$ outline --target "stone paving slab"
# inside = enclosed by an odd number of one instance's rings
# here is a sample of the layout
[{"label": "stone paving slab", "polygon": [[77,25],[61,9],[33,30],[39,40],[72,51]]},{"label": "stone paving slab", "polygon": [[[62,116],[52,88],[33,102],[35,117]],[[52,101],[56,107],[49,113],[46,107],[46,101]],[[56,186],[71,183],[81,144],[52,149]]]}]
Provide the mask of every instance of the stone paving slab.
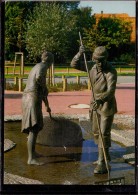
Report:
[{"label": "stone paving slab", "polygon": [[4,139],[4,152],[6,152],[10,150],[16,146],[16,145],[17,144],[12,141],[8,139]]},{"label": "stone paving slab", "polygon": [[27,178],[16,175],[10,173],[4,172],[4,184],[44,184],[44,183],[40,181]]},{"label": "stone paving slab", "polygon": [[125,146],[134,146],[135,144],[135,132],[131,130],[118,130],[112,129],[111,133],[112,139],[112,140],[120,143],[124,145]]},{"label": "stone paving slab", "polygon": [[123,155],[123,159],[126,160],[124,161],[132,165],[135,165],[135,153],[133,153],[129,154]]}]

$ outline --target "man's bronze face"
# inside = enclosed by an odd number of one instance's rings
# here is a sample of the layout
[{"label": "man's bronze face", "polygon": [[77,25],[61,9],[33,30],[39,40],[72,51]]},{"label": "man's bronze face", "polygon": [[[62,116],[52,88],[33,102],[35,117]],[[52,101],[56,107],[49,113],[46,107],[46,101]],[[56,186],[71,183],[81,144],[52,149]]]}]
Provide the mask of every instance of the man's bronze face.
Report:
[{"label": "man's bronze face", "polygon": [[98,69],[98,70],[102,70],[106,65],[106,58],[102,58],[104,59],[96,60],[96,65]]},{"label": "man's bronze face", "polygon": [[100,46],[96,48],[95,49],[93,54],[93,58],[92,56],[94,62],[95,62],[98,69],[101,70],[105,68],[108,55],[108,54],[105,47],[104,46]]}]

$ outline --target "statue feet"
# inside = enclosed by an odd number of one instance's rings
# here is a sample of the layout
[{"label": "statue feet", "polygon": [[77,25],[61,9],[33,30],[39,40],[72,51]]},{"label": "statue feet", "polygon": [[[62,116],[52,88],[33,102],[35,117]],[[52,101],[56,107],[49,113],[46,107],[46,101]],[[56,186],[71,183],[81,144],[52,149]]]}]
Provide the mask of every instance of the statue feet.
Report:
[{"label": "statue feet", "polygon": [[32,160],[28,160],[27,164],[30,165],[38,165],[38,166],[46,164],[44,162],[40,162],[34,159],[30,159]]},{"label": "statue feet", "polygon": [[98,161],[99,160],[95,161],[91,164],[96,165],[98,164]]},{"label": "statue feet", "polygon": [[[108,172],[105,164],[104,163],[102,164],[98,164],[94,170],[94,174],[104,174]],[[111,166],[109,164],[108,167],[109,165],[109,170],[111,170]]]}]

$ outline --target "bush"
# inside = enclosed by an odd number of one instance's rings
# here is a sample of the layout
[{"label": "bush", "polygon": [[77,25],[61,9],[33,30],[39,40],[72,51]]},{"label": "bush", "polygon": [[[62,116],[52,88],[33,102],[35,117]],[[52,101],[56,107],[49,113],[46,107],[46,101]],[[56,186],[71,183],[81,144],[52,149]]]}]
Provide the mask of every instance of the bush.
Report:
[{"label": "bush", "polygon": [[[88,89],[88,87],[87,82],[81,83],[79,84],[71,82],[72,83],[68,83],[67,86],[67,91],[78,91]],[[55,86],[49,86],[51,87],[48,86],[49,93],[50,92],[59,92],[63,91],[63,84],[61,81],[60,83],[56,83]]]},{"label": "bush", "polygon": [[[75,83],[68,83],[67,86],[67,91],[78,91],[88,89],[88,87],[87,82],[84,82],[79,84]],[[50,92],[59,92],[63,91],[63,83],[61,82],[59,83],[57,83],[53,86],[49,86],[47,85],[49,93]],[[6,83],[6,90],[11,90],[18,91],[18,87],[19,89],[18,85],[16,85],[12,83]],[[24,90],[26,85],[23,83],[22,89]]]},{"label": "bush", "polygon": [[[10,82],[6,83],[6,90],[9,90],[18,91],[19,87],[20,86],[13,84],[15,83],[8,83]],[[23,83],[22,88],[24,90],[26,85]]]},{"label": "bush", "polygon": [[130,63],[135,63],[135,59],[133,55],[128,53],[120,55],[120,57],[119,58],[115,58],[115,61],[123,62]]}]

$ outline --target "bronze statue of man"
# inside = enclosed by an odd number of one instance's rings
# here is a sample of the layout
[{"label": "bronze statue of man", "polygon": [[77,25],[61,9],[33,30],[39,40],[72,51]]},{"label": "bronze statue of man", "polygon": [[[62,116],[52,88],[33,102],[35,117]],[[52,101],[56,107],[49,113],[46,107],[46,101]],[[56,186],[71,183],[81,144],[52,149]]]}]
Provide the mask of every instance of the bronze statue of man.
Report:
[{"label": "bronze statue of man", "polygon": [[[114,115],[117,111],[117,108],[115,96],[115,92],[117,80],[117,73],[116,71],[107,61],[108,54],[106,49],[104,46],[100,46],[95,49],[92,57],[92,61],[88,61],[88,67],[90,75],[90,82],[91,80],[94,95],[94,99],[93,101],[93,96],[90,103],[90,118],[92,121],[92,128],[94,136],[95,143],[98,144],[98,161],[92,163],[97,165],[95,169],[94,170],[94,174],[102,174],[107,173],[106,162],[105,164],[104,156],[101,139],[100,138],[97,120],[96,116],[97,117],[98,116],[99,123],[102,134],[105,147],[105,151],[108,163],[109,164],[110,160],[109,148],[111,147],[111,128],[113,121]],[[83,46],[80,46],[79,52],[76,54],[72,60],[71,65],[73,67],[80,70],[86,71],[85,67],[84,62],[81,61],[81,57],[83,53],[85,50]],[[111,169],[110,165],[109,165],[110,169]]]},{"label": "bronze statue of man", "polygon": [[47,112],[51,112],[47,98],[48,94],[48,91],[46,85],[46,76],[48,68],[52,65],[54,58],[52,53],[46,51],[42,53],[41,59],[42,61],[34,66],[30,72],[28,78],[27,83],[25,89],[23,93],[22,102],[22,113],[23,111],[22,120],[22,132],[25,133],[29,134],[28,137],[27,145],[28,151],[28,159],[27,163],[31,165],[33,164],[37,165],[41,165],[44,163],[38,162],[36,158],[40,156],[37,152],[36,154],[35,148],[37,136],[40,130],[42,130],[43,126],[42,104],[42,100],[44,102],[47,109]]}]

